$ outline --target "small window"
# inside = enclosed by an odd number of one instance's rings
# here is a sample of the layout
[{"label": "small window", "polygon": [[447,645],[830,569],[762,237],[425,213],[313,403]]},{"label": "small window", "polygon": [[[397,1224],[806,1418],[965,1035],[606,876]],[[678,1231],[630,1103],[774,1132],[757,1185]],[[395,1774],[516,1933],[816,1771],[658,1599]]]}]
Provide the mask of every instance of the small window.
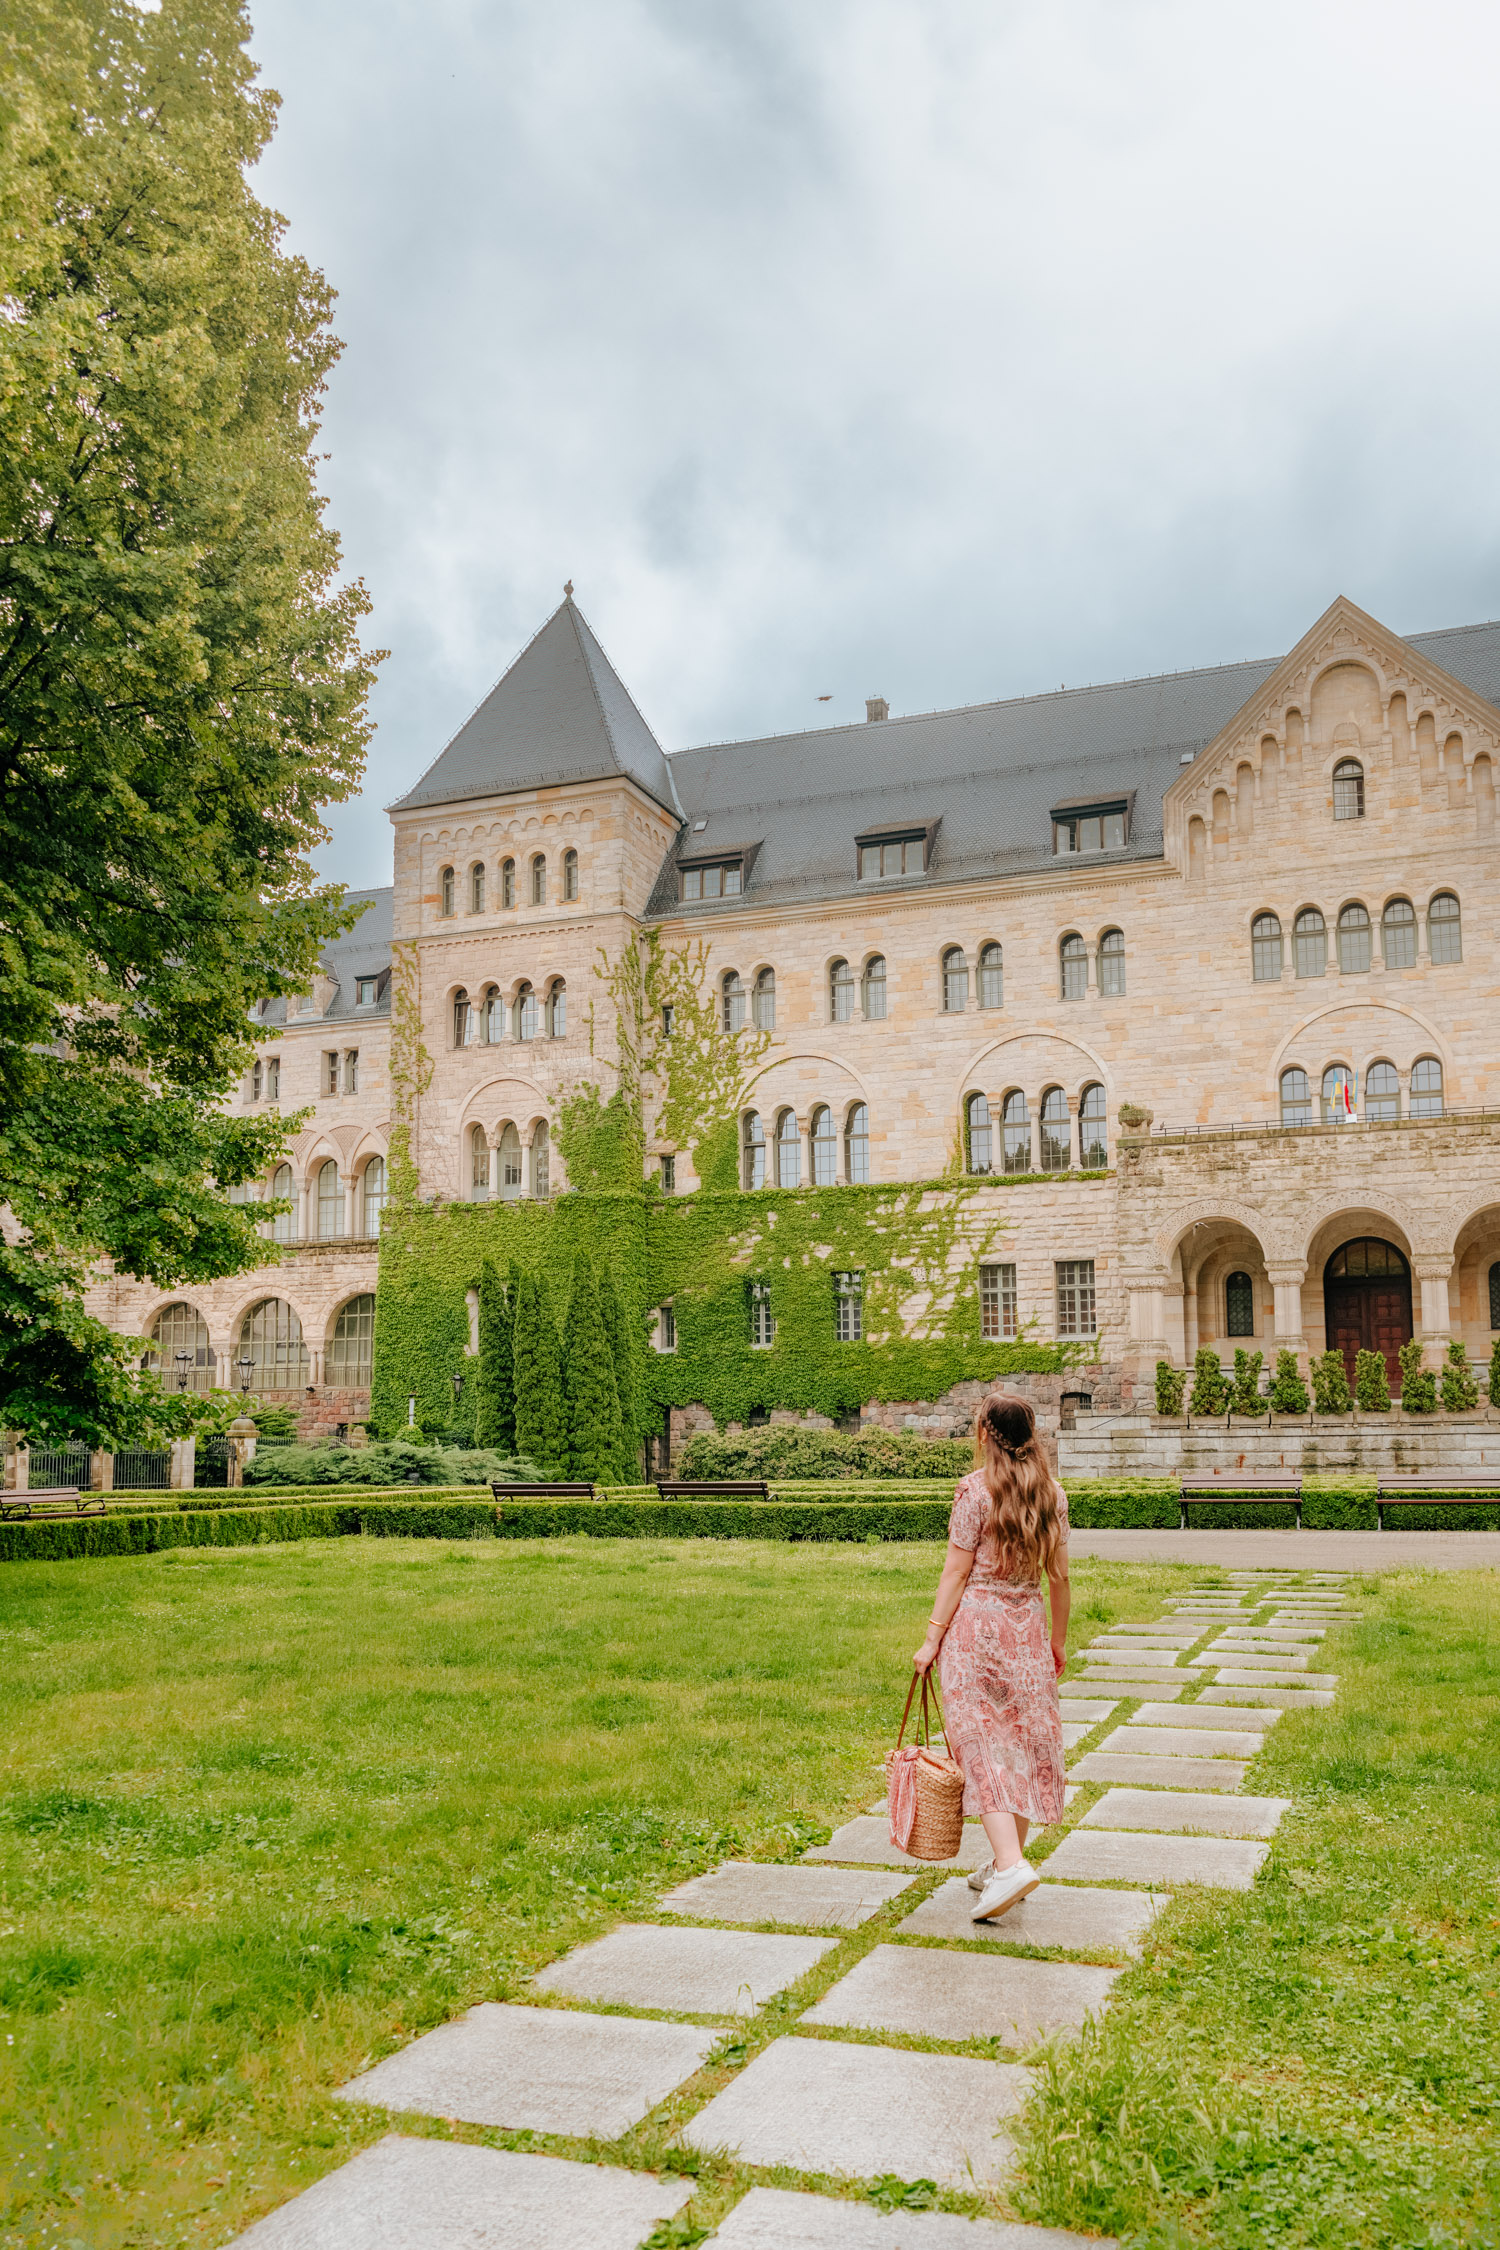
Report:
[{"label": "small window", "polygon": [[386,1200],[386,1161],[378,1155],[370,1158],[364,1168],[362,1176],[363,1235],[371,1240],[379,1236]]},{"label": "small window", "polygon": [[1279,916],[1266,911],[1256,916],[1252,923],[1252,972],[1254,981],[1280,982],[1283,971],[1283,935]]},{"label": "small window", "polygon": [[677,1339],[674,1306],[670,1301],[658,1307],[655,1314],[653,1345],[658,1352],[674,1352],[677,1347]]},{"label": "small window", "polygon": [[978,971],[978,1004],[981,1009],[1000,1008],[1003,1004],[1003,959],[1001,945],[991,942],[980,949]]},{"label": "small window", "polygon": [[743,1121],[743,1183],[746,1189],[760,1189],[766,1185],[766,1148],[763,1128],[758,1112],[747,1112]]},{"label": "small window", "polygon": [[1060,995],[1063,1001],[1081,1001],[1087,996],[1088,960],[1087,951],[1082,937],[1076,933],[1070,933],[1062,939],[1059,950],[1060,964]]},{"label": "small window", "polygon": [[795,1112],[787,1108],[780,1113],[776,1129],[776,1184],[782,1188],[797,1188],[800,1183],[800,1132]]},{"label": "small window", "polygon": [[1122,849],[1126,841],[1126,806],[1122,803],[1053,816],[1054,852],[1061,855]]},{"label": "small window", "polygon": [[661,1011],[661,1035],[663,1039],[669,1039],[673,1036],[674,1022],[674,1009],[672,1004],[664,1004]]},{"label": "small window", "polygon": [[944,952],[942,959],[943,994],[943,1008],[945,1012],[964,1012],[967,1008],[969,979],[966,955],[961,948],[953,947]]},{"label": "small window", "polygon": [[514,1122],[507,1122],[502,1131],[497,1150],[497,1170],[499,1195],[502,1200],[517,1200],[521,1196],[523,1184],[523,1152],[519,1131]]},{"label": "small window", "polygon": [[1060,1261],[1056,1268],[1057,1310],[1057,1332],[1059,1337],[1092,1337],[1097,1331],[1095,1296],[1095,1273],[1093,1260]]},{"label": "small window", "polygon": [[1294,924],[1294,965],[1297,978],[1321,977],[1326,973],[1327,957],[1327,936],[1325,920],[1320,910],[1309,907],[1298,914]]},{"label": "small window", "polygon": [[1387,970],[1409,969],[1415,966],[1417,954],[1417,924],[1414,909],[1408,900],[1399,898],[1387,902],[1382,915],[1382,949],[1384,964]]},{"label": "small window", "polygon": [[769,1348],[774,1341],[775,1323],[772,1309],[770,1284],[756,1279],[750,1283],[750,1340],[753,1348]]},{"label": "small window", "polygon": [[739,859],[715,864],[697,865],[680,870],[681,896],[684,901],[713,899],[738,895],[742,892],[743,864]]},{"label": "small window", "polygon": [[453,996],[453,1044],[455,1048],[461,1048],[471,1043],[474,1035],[474,1013],[466,988],[459,988]]},{"label": "small window", "polygon": [[1414,1118],[1442,1116],[1444,1108],[1442,1067],[1437,1058],[1419,1059],[1412,1067],[1409,1115]]},{"label": "small window", "polygon": [[1080,1105],[1079,1120],[1082,1167],[1088,1170],[1102,1170],[1108,1167],[1108,1154],[1105,1089],[1101,1084],[1096,1083],[1085,1088]]},{"label": "small window", "polygon": [[374,1294],[363,1294],[352,1299],[339,1311],[327,1354],[327,1380],[334,1386],[368,1388],[372,1377],[375,1300]]},{"label": "small window", "polygon": [[1057,1172],[1069,1170],[1071,1160],[1071,1132],[1066,1096],[1060,1087],[1052,1087],[1043,1094],[1039,1121],[1040,1169],[1044,1172]]},{"label": "small window", "polygon": [[471,1162],[469,1199],[473,1202],[488,1201],[490,1190],[491,1154],[484,1128],[476,1123],[470,1133]]},{"label": "small window", "polygon": [[529,983],[524,983],[519,987],[513,1007],[514,1035],[518,1041],[527,1042],[536,1041],[540,1027],[540,1007],[535,991]]},{"label": "small window", "polygon": [[502,864],[501,871],[501,904],[503,908],[514,908],[516,904],[516,864],[513,858],[506,858]]},{"label": "small window", "polygon": [[1429,908],[1429,957],[1434,966],[1460,962],[1462,957],[1460,911],[1458,898],[1450,892],[1441,892],[1434,897]]},{"label": "small window", "polygon": [[317,1220],[317,1235],[320,1240],[342,1239],[344,1232],[344,1192],[336,1161],[328,1159],[319,1167],[316,1180]]},{"label": "small window", "polygon": [[885,957],[876,954],[866,962],[862,980],[862,1007],[865,1020],[885,1020],[887,1013],[887,971]]},{"label": "small window", "polygon": [[1284,1127],[1305,1127],[1311,1123],[1311,1100],[1310,1083],[1306,1072],[1297,1066],[1283,1070],[1280,1079],[1280,1104],[1281,1122]]},{"label": "small window", "polygon": [[356,1006],[362,1008],[374,1006],[376,1002],[379,981],[377,977],[360,977],[355,980]]},{"label": "small window", "polygon": [[753,1021],[756,1028],[763,1031],[774,1031],[776,1019],[776,983],[774,970],[768,967],[761,970],[757,976],[753,993]]},{"label": "small window", "polygon": [[1362,817],[1365,811],[1364,774],[1359,761],[1344,758],[1335,767],[1333,777],[1333,795],[1334,819],[1340,821]]},{"label": "small window", "polygon": [[503,1040],[505,1028],[505,1006],[498,987],[491,985],[485,988],[481,1008],[482,1037],[485,1044],[498,1044]]},{"label": "small window", "polygon": [[[293,1244],[298,1238],[298,1213],[291,1167],[287,1164],[281,1164],[273,1172],[270,1187],[271,1199],[289,1201],[290,1208],[278,1214],[271,1223],[270,1239],[279,1244]],[[372,1163],[383,1167],[381,1158],[374,1158]]]},{"label": "small window", "polygon": [[1255,1333],[1253,1288],[1251,1276],[1242,1270],[1228,1275],[1225,1285],[1226,1335],[1230,1337],[1252,1337]]},{"label": "small window", "polygon": [[869,1125],[867,1104],[860,1102],[850,1106],[846,1122],[845,1139],[845,1178],[849,1184],[861,1184],[869,1181]]},{"label": "small window", "polygon": [[721,981],[722,1017],[725,1031],[733,1034],[744,1030],[747,1018],[747,998],[743,981],[738,973],[732,970],[725,973]]},{"label": "small window", "polygon": [[1389,1061],[1379,1061],[1370,1065],[1366,1073],[1363,1112],[1366,1121],[1386,1121],[1398,1118],[1400,1114],[1400,1083],[1397,1071]]},{"label": "small window", "polygon": [[863,1320],[862,1315],[864,1275],[862,1271],[842,1271],[834,1274],[835,1300],[835,1338],[841,1342],[861,1341],[863,1336]]},{"label": "small window", "polygon": [[345,1051],[343,1070],[343,1090],[346,1095],[358,1094],[359,1086],[359,1051],[351,1049]]},{"label": "small window", "polygon": [[1100,943],[1098,962],[1098,988],[1101,996],[1123,996],[1126,989],[1125,973],[1126,969],[1124,936],[1119,929],[1105,931]]},{"label": "small window", "polygon": [[280,1071],[280,1058],[274,1056],[266,1059],[265,1068],[265,1098],[268,1102],[277,1103],[280,1097],[279,1077]]},{"label": "small window", "polygon": [[250,1074],[249,1098],[252,1103],[257,1103],[262,1099],[265,1076],[264,1064],[258,1060],[253,1065]]},{"label": "small window", "polygon": [[1496,1261],[1489,1269],[1488,1288],[1489,1324],[1491,1331],[1500,1330],[1500,1261]]},{"label": "small window", "polygon": [[440,913],[445,917],[453,915],[455,908],[455,882],[454,869],[450,866],[442,868],[440,876]]},{"label": "small window", "polygon": [[664,1153],[659,1158],[659,1181],[662,1193],[666,1195],[672,1195],[676,1193],[675,1153]]},{"label": "small window", "polygon": [[549,992],[547,1013],[548,1023],[548,1035],[553,1038],[563,1038],[567,1033],[567,1000],[565,980],[558,978],[553,981]]},{"label": "small window", "polygon": [[861,881],[922,873],[925,863],[925,833],[919,831],[909,835],[860,843],[858,847],[858,872]]},{"label": "small window", "polygon": [[533,1135],[531,1146],[532,1172],[532,1194],[535,1200],[546,1201],[550,1193],[550,1133],[546,1120],[537,1122]]},{"label": "small window", "polygon": [[533,855],[531,863],[531,904],[536,905],[545,905],[547,898],[547,864],[544,854]]},{"label": "small window", "polygon": [[1337,948],[1340,972],[1346,974],[1369,971],[1372,954],[1372,932],[1368,910],[1358,902],[1346,905],[1340,912],[1337,925]]},{"label": "small window", "polygon": [[854,979],[849,963],[839,958],[829,966],[829,993],[830,1021],[842,1023],[851,1021],[854,1013]]},{"label": "small window", "polygon": [[486,902],[486,871],[483,862],[475,862],[470,871],[470,912],[475,913],[484,913]]},{"label": "small window", "polygon": [[566,902],[576,902],[579,895],[579,863],[577,850],[570,848],[563,855],[563,897]]},{"label": "small window", "polygon": [[992,1135],[988,1100],[983,1093],[970,1094],[965,1107],[965,1120],[967,1152],[967,1169],[971,1174],[986,1175],[992,1171]]},{"label": "small window", "polygon": [[337,1096],[339,1089],[339,1080],[340,1060],[338,1051],[325,1051],[322,1090],[325,1096]]},{"label": "small window", "polygon": [[1015,1338],[1018,1332],[1017,1311],[1016,1268],[1014,1264],[981,1264],[979,1271],[981,1331],[982,1339],[998,1341]]},{"label": "small window", "polygon": [[1028,1173],[1031,1169],[1031,1129],[1027,1097],[1023,1091],[1013,1090],[1005,1098],[1002,1110],[1002,1169],[1006,1174]]},{"label": "small window", "polygon": [[836,1183],[837,1143],[831,1109],[825,1105],[820,1105],[814,1109],[811,1124],[811,1144],[813,1171],[812,1184],[816,1187],[832,1186]]}]

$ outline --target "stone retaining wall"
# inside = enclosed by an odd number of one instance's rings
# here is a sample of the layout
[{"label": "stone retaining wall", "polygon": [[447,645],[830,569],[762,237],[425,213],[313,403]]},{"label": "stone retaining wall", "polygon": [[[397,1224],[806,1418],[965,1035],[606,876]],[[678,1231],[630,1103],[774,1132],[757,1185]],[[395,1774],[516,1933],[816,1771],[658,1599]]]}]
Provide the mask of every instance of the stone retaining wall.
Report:
[{"label": "stone retaining wall", "polygon": [[1403,1416],[1398,1410],[1384,1416],[1275,1416],[1267,1422],[1165,1419],[1142,1413],[1080,1415],[1073,1429],[1059,1433],[1059,1472],[1063,1480],[1204,1475],[1218,1471],[1261,1475],[1297,1470],[1308,1476],[1376,1475],[1381,1473],[1500,1474],[1500,1414],[1488,1409],[1472,1415]]}]

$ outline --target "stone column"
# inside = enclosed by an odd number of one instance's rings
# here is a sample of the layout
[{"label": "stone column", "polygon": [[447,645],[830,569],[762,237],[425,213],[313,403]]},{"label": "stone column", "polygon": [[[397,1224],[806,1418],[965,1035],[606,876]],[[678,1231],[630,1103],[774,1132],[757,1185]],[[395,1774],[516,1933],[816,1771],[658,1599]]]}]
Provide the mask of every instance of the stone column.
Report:
[{"label": "stone column", "polygon": [[1163,1318],[1165,1341],[1165,1357],[1175,1365],[1181,1367],[1188,1364],[1185,1306],[1185,1293],[1181,1284],[1168,1281],[1163,1288]]},{"label": "stone column", "polygon": [[29,1488],[29,1448],[18,1440],[13,1451],[6,1456],[6,1490],[24,1494]]},{"label": "stone column", "polygon": [[172,1441],[170,1450],[169,1489],[176,1491],[192,1491],[195,1481],[196,1438],[191,1436]]},{"label": "stone column", "polygon": [[297,1238],[300,1243],[309,1243],[314,1239],[316,1214],[315,1197],[315,1181],[311,1175],[305,1175],[299,1188],[294,1185],[294,1199],[297,1224]]},{"label": "stone column", "polygon": [[1170,1356],[1165,1326],[1163,1278],[1159,1273],[1135,1273],[1124,1277],[1129,1297],[1131,1346],[1139,1364],[1144,1369],[1152,1369],[1159,1358]]},{"label": "stone column", "polygon": [[1040,1172],[1040,1101],[1033,1103],[1028,1096],[1029,1130],[1029,1170],[1034,1173]]},{"label": "stone column", "polygon": [[97,1450],[90,1453],[90,1490],[101,1494],[112,1492],[114,1484],[114,1456],[112,1452]]},{"label": "stone column", "polygon": [[1266,1271],[1274,1291],[1275,1301],[1273,1351],[1290,1350],[1298,1355],[1299,1367],[1306,1368],[1307,1347],[1302,1328],[1302,1287],[1306,1277],[1305,1263],[1274,1265],[1268,1263]]},{"label": "stone column", "polygon": [[248,1415],[240,1415],[230,1426],[227,1434],[228,1446],[227,1481],[231,1488],[243,1487],[245,1466],[255,1457],[257,1434],[255,1423]]},{"label": "stone column", "polygon": [[1421,1290],[1418,1332],[1424,1345],[1424,1363],[1438,1366],[1442,1364],[1450,1338],[1450,1318],[1449,1285],[1453,1269],[1452,1255],[1446,1253],[1414,1257],[1413,1271]]},{"label": "stone column", "polygon": [[352,1172],[342,1175],[344,1194],[344,1238],[350,1240],[355,1238],[356,1224],[356,1176]]},{"label": "stone column", "polygon": [[1069,1136],[1070,1164],[1083,1168],[1083,1152],[1080,1138],[1079,1115],[1082,1096],[1078,1093],[1067,1093],[1065,1097],[1069,1120]]}]

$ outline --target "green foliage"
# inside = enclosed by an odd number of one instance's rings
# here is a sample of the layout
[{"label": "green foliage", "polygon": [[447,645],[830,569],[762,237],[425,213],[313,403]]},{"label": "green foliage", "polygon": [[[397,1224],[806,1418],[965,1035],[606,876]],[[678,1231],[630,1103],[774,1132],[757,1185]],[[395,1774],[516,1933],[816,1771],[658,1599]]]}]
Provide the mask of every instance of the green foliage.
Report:
[{"label": "green foliage", "polygon": [[1155,1411],[1159,1416],[1174,1417],[1181,1414],[1187,1379],[1186,1371],[1173,1368],[1168,1361],[1158,1360],[1155,1370]]},{"label": "green foliage", "polygon": [[563,1343],[563,1376],[568,1422],[568,1475],[575,1480],[601,1481],[618,1473],[623,1450],[623,1432],[618,1393],[590,1260],[581,1252],[576,1260]]},{"label": "green foliage", "polygon": [[566,1165],[570,1188],[601,1192],[636,1189],[641,1183],[644,1143],[637,1109],[633,1109],[626,1093],[618,1089],[606,1102],[595,1084],[586,1082],[559,1102],[556,1114],[556,1139]]},{"label": "green foliage", "polygon": [[1421,1339],[1413,1338],[1398,1351],[1398,1358],[1402,1374],[1401,1405],[1404,1412],[1416,1414],[1429,1414],[1437,1411],[1437,1383],[1435,1373],[1423,1366],[1423,1345]]},{"label": "green foliage", "polygon": [[443,1486],[484,1485],[495,1479],[538,1480],[535,1464],[488,1449],[457,1450],[397,1441],[354,1448],[340,1445],[293,1445],[258,1451],[245,1472],[245,1487],[392,1486],[415,1480],[421,1484]]},{"label": "green foliage", "polygon": [[249,1407],[249,1417],[254,1423],[257,1435],[257,1460],[266,1449],[294,1446],[298,1443],[296,1409],[286,1406],[264,1406],[258,1401],[252,1401]]},{"label": "green foliage", "polygon": [[1466,1347],[1460,1340],[1452,1340],[1447,1347],[1445,1363],[1441,1371],[1441,1403],[1445,1412],[1472,1413],[1479,1403],[1479,1389],[1470,1371]]},{"label": "green foliage", "polygon": [[632,1335],[610,1268],[604,1267],[599,1274],[598,1291],[606,1344],[614,1373],[620,1413],[621,1434],[617,1473],[625,1479],[639,1472],[642,1443],[650,1427],[644,1399],[641,1365],[642,1350],[638,1335]]},{"label": "green foliage", "polygon": [[474,1432],[477,1444],[509,1453],[516,1444],[516,1412],[511,1305],[493,1260],[487,1257],[482,1261],[479,1293],[477,1398]]},{"label": "green foliage", "polygon": [[1308,1389],[1299,1371],[1296,1354],[1287,1348],[1277,1352],[1274,1375],[1268,1401],[1273,1412],[1298,1415],[1306,1414],[1311,1406]]},{"label": "green foliage", "polygon": [[1208,1417],[1214,1417],[1228,1412],[1232,1386],[1224,1375],[1216,1352],[1210,1347],[1199,1347],[1195,1357],[1193,1385],[1189,1403],[1190,1414]]},{"label": "green foliage", "polygon": [[686,1479],[844,1479],[858,1477],[936,1479],[951,1484],[968,1473],[973,1464],[973,1446],[969,1440],[930,1439],[916,1432],[862,1431],[855,1433],[775,1424],[732,1437],[699,1432],[689,1440],[680,1457],[680,1474]]},{"label": "green foliage", "polygon": [[513,1328],[518,1448],[538,1463],[543,1479],[565,1479],[568,1474],[569,1452],[567,1407],[558,1337],[551,1311],[536,1276],[527,1272],[522,1277]]},{"label": "green foliage", "polygon": [[1497,1336],[1493,1346],[1489,1366],[1488,1396],[1491,1404],[1500,1408],[1500,1336]]},{"label": "green foliage", "polygon": [[1342,1350],[1331,1348],[1310,1361],[1313,1390],[1314,1411],[1321,1415],[1343,1415],[1350,1411],[1352,1402]]},{"label": "green foliage", "polygon": [[1389,1412],[1391,1403],[1386,1359],[1383,1353],[1360,1349],[1356,1356],[1355,1402],[1360,1411],[1382,1413]]},{"label": "green foliage", "polygon": [[1237,1347],[1234,1354],[1234,1370],[1231,1412],[1245,1416],[1257,1416],[1265,1413],[1265,1402],[1260,1395],[1260,1378],[1264,1353]]}]

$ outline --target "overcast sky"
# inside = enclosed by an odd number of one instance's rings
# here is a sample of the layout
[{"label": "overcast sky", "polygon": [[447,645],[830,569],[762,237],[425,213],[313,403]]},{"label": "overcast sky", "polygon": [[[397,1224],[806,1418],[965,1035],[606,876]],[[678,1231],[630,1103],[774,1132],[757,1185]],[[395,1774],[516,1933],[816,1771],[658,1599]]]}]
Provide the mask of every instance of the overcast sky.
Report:
[{"label": "overcast sky", "polygon": [[256,55],[285,107],[257,186],[335,285],[345,353],[326,404],[327,481],[348,564],[374,595],[373,637],[388,647],[365,797],[332,813],[324,870],[357,885],[389,881],[388,801],[413,780],[557,602],[565,577],[666,748],[861,717],[867,693],[904,712],[1281,652],[1341,590],[1401,631],[1500,614],[1496,132],[1500,10],[1479,0],[699,0],[253,0]]}]

